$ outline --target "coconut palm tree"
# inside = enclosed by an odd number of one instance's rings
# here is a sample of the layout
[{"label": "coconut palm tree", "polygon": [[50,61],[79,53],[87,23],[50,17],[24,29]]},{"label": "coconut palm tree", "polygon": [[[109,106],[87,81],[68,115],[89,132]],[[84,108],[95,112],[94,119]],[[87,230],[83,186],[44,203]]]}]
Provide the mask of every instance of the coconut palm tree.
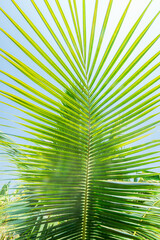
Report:
[{"label": "coconut palm tree", "polygon": [[[2,77],[1,83],[6,89],[1,90],[1,96],[5,98],[8,107],[16,108],[20,114],[16,116],[24,130],[24,135],[17,134],[17,142],[14,141],[15,156],[10,159],[16,164],[18,171],[17,179],[23,183],[25,194],[21,194],[20,201],[16,202],[8,210],[10,218],[10,232],[15,231],[18,235],[18,239],[39,239],[43,240],[60,239],[77,240],[102,239],[106,240],[121,239],[158,239],[160,222],[159,207],[155,203],[158,197],[160,186],[157,182],[147,182],[146,178],[157,174],[149,170],[154,168],[146,165],[159,162],[156,149],[159,144],[159,140],[151,140],[147,138],[158,123],[155,118],[159,100],[158,86],[159,76],[153,74],[160,64],[156,62],[160,52],[153,54],[142,65],[141,61],[152,47],[158,42],[159,34],[145,46],[141,48],[137,56],[133,56],[128,65],[131,54],[135,51],[158,17],[155,8],[155,16],[143,27],[139,27],[153,3],[152,0],[141,13],[129,30],[124,36],[115,53],[112,52],[132,4],[138,4],[129,0],[117,24],[111,33],[107,34],[113,7],[117,4],[116,0],[102,1],[54,0],[28,1],[24,2],[28,8],[24,10],[16,1],[12,0],[8,5],[14,7],[15,15],[19,14],[19,22],[14,20],[5,10],[1,9],[3,15],[2,19],[7,19],[9,26],[13,25],[16,31],[22,34],[24,45],[2,28],[2,37],[8,37],[15,45],[15,55],[1,48],[1,58],[7,62],[8,66],[13,65],[22,78],[1,69]],[[21,17],[30,25],[33,36],[27,33],[27,29],[21,27]],[[21,50],[27,58],[23,61],[15,56],[17,49]],[[103,7],[106,11],[100,27],[99,20]],[[35,13],[29,18],[26,13],[28,9]],[[137,29],[142,31],[132,40]],[[41,23],[39,28],[35,22],[38,18]],[[26,45],[27,40],[30,44],[30,50]],[[93,15],[89,14],[90,9],[93,9]],[[11,145],[6,139],[2,142]],[[92,20],[90,25],[88,19]],[[50,36],[46,33],[48,29]],[[138,180],[144,178],[143,182]],[[29,64],[28,59],[32,60]]]}]

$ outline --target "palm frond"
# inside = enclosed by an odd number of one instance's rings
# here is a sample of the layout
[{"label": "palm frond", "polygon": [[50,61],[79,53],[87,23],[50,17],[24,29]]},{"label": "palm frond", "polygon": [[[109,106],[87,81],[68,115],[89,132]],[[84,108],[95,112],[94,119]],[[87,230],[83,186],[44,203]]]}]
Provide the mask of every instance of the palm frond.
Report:
[{"label": "palm frond", "polygon": [[[160,187],[159,182],[148,182],[149,178],[157,177],[157,173],[151,171],[158,167],[149,165],[159,163],[159,140],[150,140],[150,135],[159,123],[157,110],[159,106],[159,77],[157,73],[159,52],[151,52],[152,48],[156,45],[159,39],[159,35],[154,36],[136,55],[132,55],[146,35],[152,32],[152,25],[158,22],[159,12],[155,12],[154,16],[145,25],[130,45],[135,32],[140,29],[140,24],[153,2],[149,2],[123,38],[116,53],[112,54],[119,35],[129,13],[132,4],[138,4],[127,0],[125,8],[111,36],[107,36],[108,27],[112,13],[112,8],[117,1],[109,0],[105,12],[100,32],[97,39],[98,17],[104,6],[101,1],[95,0],[92,15],[87,14],[91,3],[84,0],[79,1],[73,0],[63,1],[57,0],[53,2],[46,0],[39,2],[31,0],[30,5],[43,25],[50,35],[50,39],[43,32],[34,19],[29,17],[16,1],[11,0],[14,10],[28,25],[37,38],[31,37],[27,30],[22,28],[20,22],[16,22],[7,11],[1,9],[3,19],[7,19],[8,26],[12,26],[30,45],[30,49],[18,39],[1,27],[2,39],[12,42],[15,47],[15,55],[6,49],[1,49],[0,59],[17,71],[14,73],[1,69],[2,78],[0,82],[2,86],[1,93],[3,107],[6,103],[7,109],[16,109],[16,123],[23,134],[14,134],[14,142],[4,138],[0,138],[0,143],[7,148],[13,148],[17,150],[16,154],[10,153],[12,162],[16,165],[18,170],[15,174],[17,178],[23,185],[22,190],[19,194],[20,200],[13,203],[7,209],[10,219],[9,223],[10,231],[18,234],[18,239],[44,239],[48,240],[55,239],[71,240],[104,239],[110,240],[123,239],[158,240],[159,236],[159,196]],[[24,61],[16,54],[21,51],[25,59],[31,62]],[[87,24],[90,16],[92,20],[90,29]],[[144,60],[147,53],[151,53],[149,57]],[[143,177],[143,181],[134,181]],[[45,12],[40,3],[44,4]],[[104,48],[103,44],[108,41]]]}]

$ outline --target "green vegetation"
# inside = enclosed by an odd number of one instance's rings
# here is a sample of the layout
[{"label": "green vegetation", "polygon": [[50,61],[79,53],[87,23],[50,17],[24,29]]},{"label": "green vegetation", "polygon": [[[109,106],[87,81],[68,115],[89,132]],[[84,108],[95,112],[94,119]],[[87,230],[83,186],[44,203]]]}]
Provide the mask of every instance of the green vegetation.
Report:
[{"label": "green vegetation", "polygon": [[[36,2],[31,0],[33,6],[54,40],[54,46],[48,41],[48,37],[37,27],[16,2],[12,0],[15,9],[28,23],[44,44],[47,51],[31,36],[3,10],[4,17],[16,28],[33,47],[29,50],[3,29],[0,30],[16,45],[16,53],[18,47],[34,63],[33,67],[3,49],[1,51],[1,57],[23,74],[25,79],[20,78],[2,70],[4,80],[0,80],[7,90],[0,90],[1,96],[6,99],[4,103],[20,111],[17,117],[18,125],[25,129],[22,137],[19,133],[14,137],[14,141],[1,137],[0,142],[10,157],[11,162],[18,167],[17,180],[22,184],[21,188],[17,187],[18,193],[18,200],[14,201],[5,208],[7,215],[7,234],[16,234],[16,239],[25,240],[123,240],[131,239],[144,240],[155,240],[160,239],[160,212],[159,196],[160,192],[159,175],[153,171],[151,165],[160,161],[156,148],[159,144],[159,140],[147,140],[149,135],[160,122],[154,119],[158,114],[154,112],[159,103],[158,82],[160,77],[152,74],[160,66],[156,62],[159,52],[153,55],[141,65],[140,62],[145,54],[152,48],[159,38],[159,35],[143,48],[139,54],[126,66],[125,64],[160,13],[154,16],[128,48],[128,43],[152,3],[152,0],[141,14],[124,38],[118,49],[108,63],[108,59],[124,21],[130,7],[131,1],[127,5],[106,47],[103,51],[102,58],[98,61],[102,44],[105,40],[105,34],[112,11],[113,0],[110,0],[105,15],[99,36],[97,45],[94,44],[97,24],[97,12],[100,1],[96,0],[95,3],[89,41],[87,41],[86,8],[86,1],[82,0],[82,20],[80,16],[76,0],[68,0],[70,12],[66,12],[60,4],[59,0],[55,0],[56,10],[48,0],[43,1],[56,27],[55,29]],[[69,13],[74,25],[71,27],[68,18]],[[42,58],[37,58],[33,48],[40,54]],[[44,71],[45,75],[39,73],[38,68]],[[5,199],[4,204],[9,200]],[[61,14],[61,23],[59,19]]]},{"label": "green vegetation", "polygon": [[7,208],[9,205],[14,203],[18,201],[19,199],[20,198],[16,196],[17,191],[11,195],[10,196],[8,192],[9,184],[5,184],[2,188],[0,192],[0,212],[1,216],[0,223],[0,239],[3,240],[9,240],[13,239],[13,240],[18,238],[20,236],[14,232],[10,233],[8,231],[8,223],[9,217],[7,212]]}]

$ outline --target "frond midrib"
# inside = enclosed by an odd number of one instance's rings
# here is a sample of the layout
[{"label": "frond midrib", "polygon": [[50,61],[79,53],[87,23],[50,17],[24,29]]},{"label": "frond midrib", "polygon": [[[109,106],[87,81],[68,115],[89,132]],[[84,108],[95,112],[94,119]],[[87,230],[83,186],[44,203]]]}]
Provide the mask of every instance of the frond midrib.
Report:
[{"label": "frond midrib", "polygon": [[88,217],[89,203],[89,195],[90,195],[89,191],[90,191],[91,169],[92,162],[91,158],[90,154],[91,155],[90,151],[91,151],[91,114],[91,108],[90,91],[89,84],[87,76],[87,72],[85,68],[87,86],[88,98],[88,132],[87,149],[86,162],[86,166],[84,190],[84,198],[82,204],[83,204],[82,217],[82,240],[86,240],[87,238],[88,221],[89,215]]}]

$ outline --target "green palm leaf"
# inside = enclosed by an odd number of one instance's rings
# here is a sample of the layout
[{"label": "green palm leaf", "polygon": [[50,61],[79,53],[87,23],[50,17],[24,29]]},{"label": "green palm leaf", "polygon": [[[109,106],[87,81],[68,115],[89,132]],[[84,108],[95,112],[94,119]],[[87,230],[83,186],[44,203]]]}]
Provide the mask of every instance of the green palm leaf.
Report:
[{"label": "green palm leaf", "polygon": [[[15,44],[15,47],[23,52],[24,56],[31,60],[32,64],[28,64],[8,51],[1,49],[1,59],[16,69],[16,73],[20,72],[24,79],[2,69],[2,78],[0,82],[3,87],[0,91],[3,104],[16,109],[17,115],[18,133],[21,129],[24,134],[15,134],[15,142],[9,141],[5,137],[0,138],[1,145],[15,150],[15,154],[8,152],[11,156],[11,160],[17,167],[16,177],[23,185],[20,195],[20,199],[7,208],[10,218],[9,224],[10,232],[16,232],[20,239],[67,239],[71,240],[104,239],[158,239],[160,219],[159,214],[159,205],[155,204],[160,188],[159,182],[149,182],[145,179],[158,175],[150,170],[158,167],[151,167],[147,164],[158,163],[159,159],[157,147],[160,140],[147,140],[150,135],[159,123],[155,118],[159,115],[155,111],[159,105],[159,77],[156,72],[159,66],[157,62],[159,52],[152,54],[141,66],[140,62],[159,39],[159,34],[153,39],[126,65],[128,60],[143,38],[151,29],[153,23],[157,21],[159,14],[158,12],[142,30],[130,46],[128,44],[152,4],[152,1],[147,5],[124,38],[116,53],[112,57],[112,52],[131,6],[132,1],[128,1],[126,6],[104,50],[102,46],[106,39],[106,34],[112,11],[112,7],[116,1],[110,0],[108,4],[98,39],[96,44],[96,32],[99,14],[103,7],[102,1],[95,0],[90,29],[88,29],[88,8],[90,3],[84,0],[80,1],[70,0],[62,2],[58,0],[53,2],[46,0],[37,3],[31,0],[31,4],[43,26],[51,35],[51,42],[35,22],[31,20],[16,1],[12,0],[15,12],[28,23],[33,33],[38,37],[41,44],[28,34],[26,30],[22,28],[20,22],[16,22],[5,10],[1,9],[3,18],[10,24],[30,43],[31,48],[29,49],[4,29],[1,29],[2,36]],[[40,3],[43,3],[50,20],[46,16]],[[143,182],[135,182],[134,179],[140,179],[144,178]],[[148,208],[152,213],[148,215]],[[108,63],[108,57],[112,58]],[[81,3],[81,14],[79,8]]]}]

